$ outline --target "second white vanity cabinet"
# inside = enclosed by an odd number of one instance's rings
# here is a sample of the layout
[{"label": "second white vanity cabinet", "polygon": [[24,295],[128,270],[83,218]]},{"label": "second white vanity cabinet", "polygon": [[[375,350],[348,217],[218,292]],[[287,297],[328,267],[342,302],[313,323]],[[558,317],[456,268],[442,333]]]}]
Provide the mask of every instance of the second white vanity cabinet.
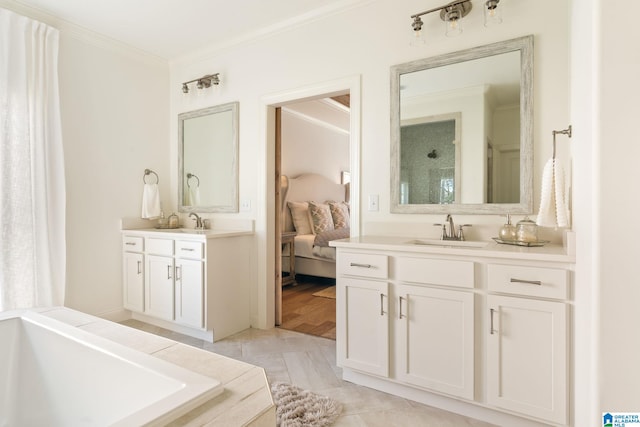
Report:
[{"label": "second white vanity cabinet", "polygon": [[407,239],[363,236],[331,242],[337,249],[337,360],[346,380],[450,410],[473,415],[499,425],[535,425],[539,424],[569,425],[570,319],[569,315],[572,260],[558,247],[527,250],[515,247],[491,244],[484,248],[429,247],[410,245]]},{"label": "second white vanity cabinet", "polygon": [[133,318],[205,340],[215,341],[250,327],[250,273],[245,266],[245,259],[251,248],[251,232],[241,231],[208,230],[200,233],[183,231],[125,230],[123,234],[123,279],[124,307],[132,311]]}]

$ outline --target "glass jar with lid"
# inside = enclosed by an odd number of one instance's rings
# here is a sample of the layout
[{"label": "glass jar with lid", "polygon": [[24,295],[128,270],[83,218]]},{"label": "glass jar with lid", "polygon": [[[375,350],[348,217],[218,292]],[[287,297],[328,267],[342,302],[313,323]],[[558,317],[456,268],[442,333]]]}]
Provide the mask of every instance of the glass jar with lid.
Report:
[{"label": "glass jar with lid", "polygon": [[536,223],[527,217],[517,223],[516,228],[516,240],[518,241],[530,243],[531,242],[538,242],[538,228]]}]

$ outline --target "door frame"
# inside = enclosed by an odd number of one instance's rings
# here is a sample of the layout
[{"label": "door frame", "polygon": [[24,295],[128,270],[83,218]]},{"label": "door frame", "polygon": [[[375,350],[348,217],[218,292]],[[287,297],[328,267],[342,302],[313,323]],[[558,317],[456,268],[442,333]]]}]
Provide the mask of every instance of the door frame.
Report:
[{"label": "door frame", "polygon": [[258,208],[256,225],[257,243],[257,269],[254,318],[252,324],[259,328],[265,329],[275,327],[276,264],[275,257],[280,235],[276,239],[276,207],[276,182],[279,186],[279,177],[276,177],[275,158],[276,124],[276,108],[304,101],[329,97],[347,93],[350,94],[350,169],[351,174],[350,197],[350,218],[351,236],[359,236],[361,231],[360,216],[360,161],[361,139],[361,75],[354,75],[348,77],[314,84],[261,97],[262,127],[262,151],[259,155],[263,169],[259,175],[265,177],[265,183],[258,187]]}]

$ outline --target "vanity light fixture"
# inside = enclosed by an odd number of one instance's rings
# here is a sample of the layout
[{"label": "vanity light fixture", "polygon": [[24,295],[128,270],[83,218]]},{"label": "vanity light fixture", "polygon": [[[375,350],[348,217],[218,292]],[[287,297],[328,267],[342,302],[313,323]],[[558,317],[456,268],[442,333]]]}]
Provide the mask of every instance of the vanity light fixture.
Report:
[{"label": "vanity light fixture", "polygon": [[182,92],[187,95],[190,91],[189,84],[196,82],[197,89],[205,89],[210,87],[215,84],[216,86],[220,84],[219,73],[214,74],[206,75],[200,78],[189,81],[182,83]]},{"label": "vanity light fixture", "polygon": [[[411,45],[419,45],[425,43],[423,28],[424,23],[420,17],[435,12],[440,12],[440,17],[445,23],[445,35],[449,37],[457,36],[462,33],[462,18],[469,14],[472,8],[471,0],[456,0],[444,5],[412,15],[413,21],[411,25],[413,30],[413,35]],[[486,0],[484,6],[484,26],[502,23],[501,11],[498,7],[500,0]]]}]

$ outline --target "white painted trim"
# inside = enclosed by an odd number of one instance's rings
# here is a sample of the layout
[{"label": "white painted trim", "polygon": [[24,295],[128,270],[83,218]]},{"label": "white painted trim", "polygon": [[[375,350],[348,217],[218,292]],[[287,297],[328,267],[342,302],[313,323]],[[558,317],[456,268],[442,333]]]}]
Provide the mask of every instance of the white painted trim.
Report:
[{"label": "white painted trim", "polygon": [[325,99],[321,99],[318,101],[336,110],[347,113],[347,114],[350,113],[350,108],[339,102],[338,102],[331,98],[323,98]]},{"label": "white painted trim", "polygon": [[122,42],[105,36],[98,33],[55,16],[38,8],[33,7],[13,0],[0,0],[0,7],[7,9],[19,14],[39,21],[58,29],[63,34],[86,43],[92,46],[120,54],[124,55],[130,58],[154,65],[161,65],[168,67],[169,62],[165,59]]},{"label": "white painted trim", "polygon": [[349,135],[349,130],[346,130],[320,119],[308,115],[287,107],[282,107],[282,111],[297,117],[305,121],[315,125],[323,127],[332,131],[340,134]]},{"label": "white painted trim", "polygon": [[251,294],[257,296],[256,301],[252,301],[252,326],[263,329],[275,327],[275,279],[273,274],[275,262],[274,250],[269,249],[275,247],[275,202],[275,180],[274,176],[275,148],[275,108],[306,100],[319,99],[350,92],[351,105],[350,112],[350,124],[351,220],[351,236],[359,236],[361,231],[360,176],[361,128],[361,75],[354,75],[349,77],[328,81],[265,96],[260,99],[261,107],[260,140],[265,142],[259,146],[258,158],[259,166],[258,177],[264,177],[264,185],[258,187],[256,212],[257,276],[255,292]]}]

